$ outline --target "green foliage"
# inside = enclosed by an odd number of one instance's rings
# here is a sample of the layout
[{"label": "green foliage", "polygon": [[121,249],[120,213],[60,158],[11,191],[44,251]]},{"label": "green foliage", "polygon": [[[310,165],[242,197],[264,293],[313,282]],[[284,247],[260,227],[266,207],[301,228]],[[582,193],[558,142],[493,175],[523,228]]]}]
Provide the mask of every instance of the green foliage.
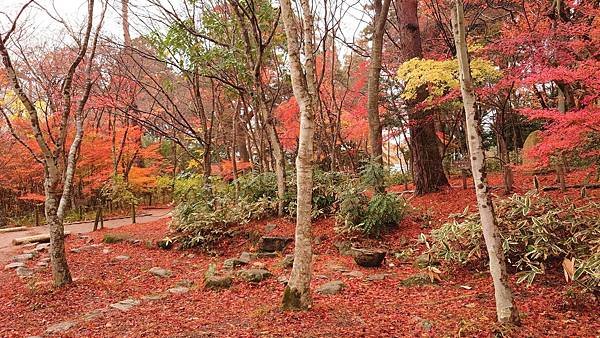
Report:
[{"label": "green foliage", "polygon": [[126,234],[114,233],[108,233],[103,236],[103,242],[108,244],[112,244],[121,242],[126,240],[130,237]]},{"label": "green foliage", "polygon": [[411,182],[412,179],[410,174],[406,173],[402,173],[397,171],[393,171],[391,172],[387,172],[387,175],[385,175],[385,184],[386,186],[390,186],[403,185],[403,184]]},{"label": "green foliage", "polygon": [[[523,195],[515,195],[498,203],[497,208],[497,222],[503,237],[503,248],[508,262],[518,270],[518,282],[526,282],[530,285],[538,275],[544,274],[548,266],[560,266],[565,258],[574,261],[574,272],[572,279],[590,290],[599,290],[600,282],[600,226],[599,205],[591,200],[580,206],[567,199],[561,201],[531,193]],[[432,244],[430,252],[437,257],[465,264],[486,261],[485,248],[478,213],[469,213],[467,209],[461,214],[454,216],[454,221],[446,224],[440,228],[432,231]]]},{"label": "green foliage", "polygon": [[110,200],[114,203],[121,203],[125,205],[130,205],[132,204],[137,205],[139,201],[135,195],[130,185],[124,179],[122,175],[116,175],[111,178],[101,189],[101,196],[106,199]]}]

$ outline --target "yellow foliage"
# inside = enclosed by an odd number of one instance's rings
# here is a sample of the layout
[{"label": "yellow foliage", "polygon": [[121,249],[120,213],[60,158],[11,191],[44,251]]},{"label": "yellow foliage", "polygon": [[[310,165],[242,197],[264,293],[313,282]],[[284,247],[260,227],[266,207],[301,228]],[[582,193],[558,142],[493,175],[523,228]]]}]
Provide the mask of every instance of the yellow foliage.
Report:
[{"label": "yellow foliage", "polygon": [[[424,86],[428,87],[429,99],[442,96],[452,89],[459,87],[458,70],[458,63],[456,59],[446,60],[441,61],[426,59],[413,58],[400,66],[397,73],[398,80],[402,81],[404,85],[404,90],[402,96],[403,99],[415,99],[419,87]],[[493,82],[500,78],[501,73],[492,62],[480,58],[476,58],[471,61],[471,69],[473,78],[476,85],[480,85]]]}]

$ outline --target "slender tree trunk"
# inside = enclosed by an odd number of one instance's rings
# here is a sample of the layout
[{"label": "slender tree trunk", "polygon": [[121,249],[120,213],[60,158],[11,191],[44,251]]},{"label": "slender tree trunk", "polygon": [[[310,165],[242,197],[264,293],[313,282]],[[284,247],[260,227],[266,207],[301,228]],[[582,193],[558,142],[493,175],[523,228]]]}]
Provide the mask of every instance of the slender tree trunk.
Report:
[{"label": "slender tree trunk", "polygon": [[[383,37],[391,0],[374,0],[375,13],[373,25],[374,27],[368,83],[368,111],[369,133],[369,141],[371,160],[383,167],[382,138],[382,128],[379,116],[379,96],[380,75],[382,63]],[[385,190],[383,176],[375,182],[373,189],[377,192],[382,192]]]},{"label": "slender tree trunk", "polygon": [[303,69],[300,59],[300,49],[299,34],[295,16],[290,0],[280,0],[281,12],[286,34],[293,91],[300,107],[300,131],[296,161],[297,179],[297,213],[295,237],[295,249],[293,266],[290,279],[284,292],[283,303],[283,309],[292,310],[308,309],[312,303],[310,291],[310,284],[312,271],[311,223],[313,175],[312,171],[313,162],[314,115],[317,99],[316,82],[314,60],[314,33],[312,12],[308,0],[300,0],[303,20],[303,36],[305,65]]},{"label": "slender tree trunk", "polygon": [[475,108],[476,100],[474,92],[467,50],[462,0],[455,0],[455,7],[452,13],[452,25],[459,66],[459,74],[464,107],[466,115],[467,138],[469,146],[472,172],[476,191],[477,202],[485,241],[489,257],[489,264],[494,286],[498,322],[518,324],[519,320],[518,312],[513,300],[512,292],[510,287],[500,233],[496,223],[494,210],[485,175],[485,156],[480,131],[479,122],[476,117]]},{"label": "slender tree trunk", "polygon": [[[435,131],[432,113],[428,110],[416,111],[415,106],[424,101],[427,96],[427,89],[423,87],[418,90],[417,98],[407,102],[410,125],[411,163],[415,186],[415,194],[420,195],[436,191],[441,187],[449,185],[443,169],[442,160],[438,148],[438,142]],[[397,0],[396,14],[398,19],[400,34],[400,42],[402,49],[401,61],[405,62],[413,58],[422,58],[421,40],[417,12],[417,0]]]}]

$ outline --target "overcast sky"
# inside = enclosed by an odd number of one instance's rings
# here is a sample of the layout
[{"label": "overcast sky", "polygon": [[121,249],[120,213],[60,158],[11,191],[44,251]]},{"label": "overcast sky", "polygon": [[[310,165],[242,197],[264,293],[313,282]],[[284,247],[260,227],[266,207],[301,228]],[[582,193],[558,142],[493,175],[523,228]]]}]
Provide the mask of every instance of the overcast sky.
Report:
[{"label": "overcast sky", "polygon": [[[64,19],[72,27],[77,28],[82,27],[85,22],[87,7],[87,0],[36,0],[36,4],[32,4],[20,19],[21,29],[25,23],[27,28],[23,30],[28,38],[41,43],[57,44],[64,41],[66,31],[61,24],[51,17]],[[360,32],[365,26],[365,22],[370,20],[363,12],[363,4],[371,0],[336,0],[342,4],[339,11],[344,13],[341,24],[341,29],[346,39],[358,38]],[[107,11],[103,28],[103,33],[119,40],[122,40],[122,33],[120,9],[120,0],[109,0],[109,6]],[[8,18],[14,18],[19,10],[29,0],[0,0],[0,28],[3,33],[7,31],[9,26]],[[131,33],[133,38],[148,31],[147,25],[136,19],[135,15],[130,15]],[[136,12],[152,10],[146,0],[130,0],[131,12]],[[95,15],[99,15],[101,8],[101,1],[96,1]],[[171,0],[176,8],[181,0]],[[274,5],[279,5],[275,0]]]}]

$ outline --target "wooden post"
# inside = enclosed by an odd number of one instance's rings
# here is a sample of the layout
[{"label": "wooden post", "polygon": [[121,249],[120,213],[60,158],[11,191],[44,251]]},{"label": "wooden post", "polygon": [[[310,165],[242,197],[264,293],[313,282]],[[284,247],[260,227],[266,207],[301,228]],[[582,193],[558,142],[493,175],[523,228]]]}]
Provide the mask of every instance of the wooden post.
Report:
[{"label": "wooden post", "polygon": [[93,231],[96,231],[98,229],[98,225],[100,220],[101,207],[97,208],[95,218],[93,229]]},{"label": "wooden post", "polygon": [[136,222],[136,211],[135,204],[132,203],[131,206],[131,215],[132,223],[135,224]]},{"label": "wooden post", "polygon": [[462,170],[461,168],[462,184],[463,189],[467,189],[468,188],[467,177],[467,170],[463,168]]},{"label": "wooden post", "polygon": [[565,180],[564,169],[561,163],[559,163],[555,165],[555,169],[556,171],[557,177],[561,191],[564,192],[566,191],[566,185]]},{"label": "wooden post", "polygon": [[39,209],[37,203],[34,207],[35,211],[35,226],[38,227],[40,226],[39,211]]}]

